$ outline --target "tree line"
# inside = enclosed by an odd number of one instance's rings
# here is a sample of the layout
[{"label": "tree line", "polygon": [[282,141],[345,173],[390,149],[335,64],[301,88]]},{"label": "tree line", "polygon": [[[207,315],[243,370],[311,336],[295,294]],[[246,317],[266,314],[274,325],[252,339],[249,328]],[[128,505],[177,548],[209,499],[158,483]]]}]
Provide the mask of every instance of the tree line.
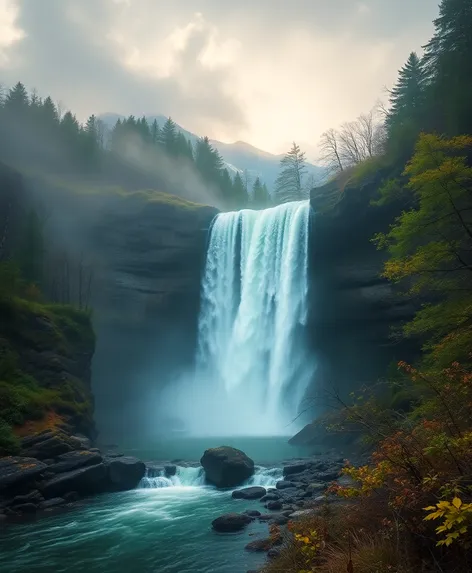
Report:
[{"label": "tree line", "polygon": [[[152,162],[154,157],[157,165],[163,165],[157,159],[172,158],[173,164],[188,167],[211,190],[221,206],[227,209],[264,208],[272,202],[266,185],[257,176],[253,181],[249,176],[238,171],[234,175],[230,173],[217,149],[212,146],[208,137],[198,138],[194,146],[183,134],[171,117],[160,127],[156,120],[149,122],[146,117],[137,118],[133,116],[118,120],[110,131],[102,120],[92,114],[82,125],[71,110],[63,112],[50,96],[43,99],[33,90],[30,94],[21,81],[10,89],[0,91],[0,157],[8,162],[28,164],[31,158],[42,167],[52,166],[56,170],[65,169],[69,173],[78,173],[87,176],[105,176],[124,172],[134,157],[144,154]],[[159,186],[166,183],[166,174],[157,169],[157,179],[149,183]]]},{"label": "tree line", "polygon": [[321,158],[330,171],[335,174],[375,157],[382,156],[391,164],[406,162],[411,156],[420,133],[436,133],[451,136],[472,132],[472,74],[470,16],[471,7],[469,0],[442,0],[439,17],[434,21],[434,36],[423,48],[423,54],[411,52],[404,66],[400,69],[396,83],[388,92],[388,107],[379,103],[369,113],[360,115],[355,121],[343,123],[339,129],[330,129],[322,134],[320,144]]}]

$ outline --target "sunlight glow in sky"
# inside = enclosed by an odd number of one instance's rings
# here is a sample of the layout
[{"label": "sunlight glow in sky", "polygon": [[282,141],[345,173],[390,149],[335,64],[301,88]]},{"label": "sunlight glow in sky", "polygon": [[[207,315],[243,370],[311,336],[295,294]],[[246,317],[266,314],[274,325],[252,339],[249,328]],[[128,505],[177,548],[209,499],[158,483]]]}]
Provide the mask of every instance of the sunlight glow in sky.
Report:
[{"label": "sunlight glow in sky", "polygon": [[329,3],[323,0],[238,0],[176,0],[169,2],[141,0],[0,0],[0,77],[8,86],[19,80],[71,108],[83,119],[92,113],[113,112],[136,115],[158,113],[171,116],[186,129],[225,141],[245,140],[258,147],[276,153],[284,152],[294,139],[313,156],[321,133],[370,109],[379,98],[386,100],[385,88],[395,81],[397,72],[412,50],[420,50],[432,33],[432,22],[438,11],[436,0],[333,0]]}]

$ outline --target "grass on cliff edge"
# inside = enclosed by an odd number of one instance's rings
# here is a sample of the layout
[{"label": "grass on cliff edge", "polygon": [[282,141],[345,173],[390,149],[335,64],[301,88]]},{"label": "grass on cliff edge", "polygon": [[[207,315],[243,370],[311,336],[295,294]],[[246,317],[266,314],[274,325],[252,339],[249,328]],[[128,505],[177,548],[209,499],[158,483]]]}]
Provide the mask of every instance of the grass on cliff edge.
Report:
[{"label": "grass on cliff edge", "polygon": [[67,416],[86,422],[91,420],[93,407],[86,389],[80,381],[64,380],[59,386],[49,387],[40,384],[34,376],[24,371],[17,351],[22,348],[40,351],[51,351],[59,355],[68,356],[72,347],[94,348],[94,337],[89,314],[65,305],[43,304],[13,296],[9,297],[4,294],[0,298],[0,313],[2,320],[0,327],[0,455],[8,455],[17,453],[19,449],[18,435],[25,435],[24,428],[32,432],[62,424]]},{"label": "grass on cliff edge", "polygon": [[63,196],[64,192],[83,197],[101,197],[111,199],[134,200],[138,200],[143,202],[160,203],[178,208],[189,210],[197,210],[208,205],[194,202],[179,196],[152,189],[148,189],[128,190],[123,187],[103,182],[82,180],[77,178],[73,179],[67,179],[57,175],[45,173],[35,170],[25,168],[21,168],[20,172],[29,178],[38,180],[44,184],[50,191],[62,194]]}]

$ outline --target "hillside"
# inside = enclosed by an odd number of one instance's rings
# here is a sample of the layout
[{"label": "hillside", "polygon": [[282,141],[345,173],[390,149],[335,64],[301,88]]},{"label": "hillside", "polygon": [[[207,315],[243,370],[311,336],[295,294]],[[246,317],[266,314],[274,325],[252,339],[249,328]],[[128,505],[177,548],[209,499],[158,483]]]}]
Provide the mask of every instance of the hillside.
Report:
[{"label": "hillside", "polygon": [[[233,173],[237,171],[244,172],[246,169],[253,178],[258,176],[272,189],[279,171],[279,163],[284,155],[276,155],[257,148],[248,143],[241,141],[228,144],[217,140],[210,140],[211,144],[219,151],[225,162],[227,168]],[[324,168],[307,162],[307,176],[318,183],[322,183],[326,175]],[[100,116],[100,118],[110,130],[113,127],[118,119],[124,119],[124,116],[113,113],[105,113]],[[151,114],[146,116],[151,124],[155,120],[161,128],[167,119],[165,116]],[[179,129],[194,145],[199,136],[189,131],[178,125]]]}]

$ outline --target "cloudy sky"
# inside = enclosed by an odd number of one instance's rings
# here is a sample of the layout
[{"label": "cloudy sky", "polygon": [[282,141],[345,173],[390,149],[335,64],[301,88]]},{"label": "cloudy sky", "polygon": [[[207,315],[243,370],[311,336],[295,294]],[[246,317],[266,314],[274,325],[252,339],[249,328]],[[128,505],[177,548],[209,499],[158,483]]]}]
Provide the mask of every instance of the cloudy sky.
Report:
[{"label": "cloudy sky", "polygon": [[241,0],[0,0],[0,80],[9,86],[19,80],[43,94],[50,94],[66,108],[71,108],[81,120],[91,113],[114,112],[134,115],[157,113],[169,115],[188,130],[226,141],[242,139],[271,152],[283,152],[294,139],[314,154],[321,132],[371,108],[379,97],[385,99],[384,88],[391,85],[411,50],[418,50],[430,38],[439,0]]}]

